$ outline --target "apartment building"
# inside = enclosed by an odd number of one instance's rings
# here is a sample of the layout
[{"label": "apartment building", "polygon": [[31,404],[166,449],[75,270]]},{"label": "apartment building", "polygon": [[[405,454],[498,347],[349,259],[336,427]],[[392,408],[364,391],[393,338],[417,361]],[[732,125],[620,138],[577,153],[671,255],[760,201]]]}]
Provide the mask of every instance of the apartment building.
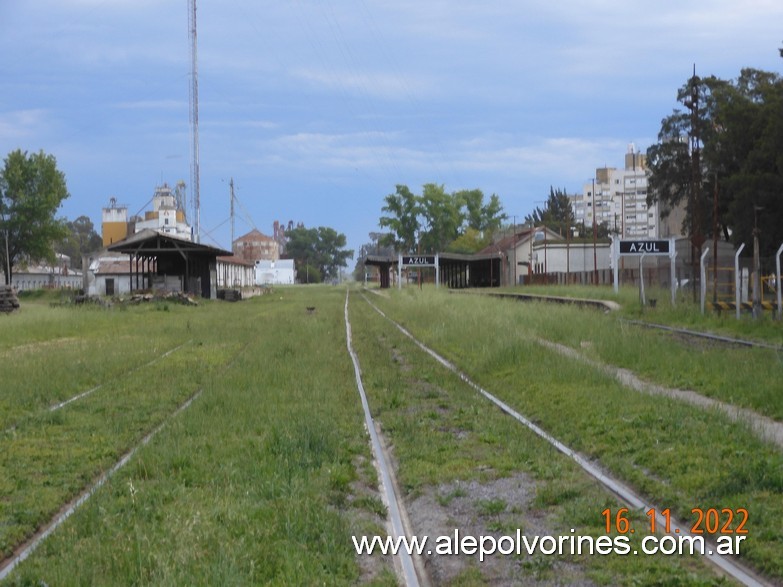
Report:
[{"label": "apartment building", "polygon": [[605,225],[611,233],[617,234],[622,238],[659,238],[660,222],[657,205],[647,206],[647,176],[646,155],[635,150],[635,146],[631,143],[625,156],[624,168],[604,167],[596,169],[594,178],[583,185],[582,193],[570,197],[575,218],[575,225],[583,224],[586,228],[596,225]]}]

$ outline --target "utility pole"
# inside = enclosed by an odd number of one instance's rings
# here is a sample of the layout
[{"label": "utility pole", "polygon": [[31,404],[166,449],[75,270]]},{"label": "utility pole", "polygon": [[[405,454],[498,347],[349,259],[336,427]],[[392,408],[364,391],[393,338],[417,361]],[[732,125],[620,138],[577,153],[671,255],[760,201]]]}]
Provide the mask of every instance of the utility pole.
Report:
[{"label": "utility pole", "polygon": [[566,243],[567,261],[566,284],[570,286],[570,226],[571,204],[569,199],[566,211]]},{"label": "utility pole", "polygon": [[691,133],[690,138],[691,170],[690,203],[689,210],[691,218],[691,261],[694,284],[693,291],[693,302],[697,301],[696,276],[696,264],[699,257],[704,240],[702,232],[701,172],[700,159],[699,112],[699,87],[700,81],[696,74],[694,63],[693,75],[690,81],[691,97],[685,101],[685,105],[691,112]]},{"label": "utility pole", "polygon": [[191,46],[191,61],[190,114],[192,141],[192,182],[195,230],[194,241],[200,243],[200,183],[198,118],[198,86],[197,51],[196,0],[189,0],[189,26]]},{"label": "utility pole", "polygon": [[713,209],[713,303],[717,303],[718,279],[718,232],[719,228],[718,221],[718,177],[716,172],[714,178]]},{"label": "utility pole", "polygon": [[592,178],[592,204],[593,246],[594,268],[594,285],[598,285],[597,255],[596,248],[597,231],[596,218],[596,209],[595,178]]},{"label": "utility pole", "polygon": [[233,249],[233,245],[235,236],[235,226],[234,203],[234,188],[233,177],[230,180],[230,208],[231,230],[231,245]]},{"label": "utility pole", "polygon": [[6,281],[7,285],[11,285],[11,269],[9,248],[8,229],[6,228],[4,232],[5,239],[6,267]]}]

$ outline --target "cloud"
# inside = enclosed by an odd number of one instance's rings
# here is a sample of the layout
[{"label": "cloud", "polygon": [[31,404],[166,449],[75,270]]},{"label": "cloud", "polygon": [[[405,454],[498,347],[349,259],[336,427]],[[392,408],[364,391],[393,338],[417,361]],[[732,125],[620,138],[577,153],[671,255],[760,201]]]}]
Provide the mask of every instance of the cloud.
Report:
[{"label": "cloud", "polygon": [[412,85],[416,86],[416,95],[426,94],[431,89],[430,84],[418,80],[412,84],[410,78],[404,79],[397,75],[380,72],[366,71],[351,72],[335,70],[325,71],[321,69],[307,68],[297,68],[292,70],[290,75],[311,85],[348,94],[357,94],[390,100],[409,99]]},{"label": "cloud", "polygon": [[47,110],[43,109],[25,109],[0,113],[0,136],[3,140],[12,139],[20,139],[33,136],[45,126],[45,122],[47,115]]},{"label": "cloud", "polygon": [[115,103],[115,108],[123,110],[171,110],[186,111],[189,107],[188,102],[180,100],[140,100],[136,101]]}]

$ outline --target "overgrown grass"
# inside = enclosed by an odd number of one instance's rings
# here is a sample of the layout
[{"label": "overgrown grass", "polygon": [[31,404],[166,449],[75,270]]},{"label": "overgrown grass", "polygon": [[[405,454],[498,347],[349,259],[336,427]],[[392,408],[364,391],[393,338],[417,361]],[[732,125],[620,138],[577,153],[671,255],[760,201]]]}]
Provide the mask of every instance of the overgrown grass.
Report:
[{"label": "overgrown grass", "polygon": [[[774,312],[766,310],[759,319],[753,319],[749,312],[743,310],[740,320],[736,320],[735,311],[721,312],[707,310],[702,315],[699,301],[694,302],[691,291],[677,291],[675,298],[675,306],[671,305],[671,290],[655,287],[646,289],[647,306],[641,306],[638,287],[632,286],[622,286],[616,294],[611,286],[569,285],[571,286],[532,286],[504,288],[497,291],[580,298],[608,300],[615,301],[621,305],[619,316],[623,317],[719,334],[727,336],[763,341],[783,346],[783,326],[780,321],[776,320]],[[648,304],[651,297],[657,300],[655,309]]]},{"label": "overgrown grass", "polygon": [[[345,349],[342,316],[343,291],[332,288],[300,288],[238,304],[217,304],[185,309],[193,338],[188,353],[173,355],[135,383],[105,394],[105,405],[98,391],[80,406],[82,413],[96,415],[80,432],[69,430],[62,440],[96,433],[117,439],[105,451],[87,442],[82,457],[92,456],[89,472],[113,462],[122,447],[133,444],[140,434],[168,415],[184,393],[203,388],[203,395],[146,446],[28,559],[10,578],[10,584],[82,585],[87,584],[348,584],[360,578],[350,537],[351,531],[372,528],[380,509],[371,491],[373,468],[358,465],[369,460],[369,450],[349,359]],[[31,464],[17,467],[27,484],[41,495],[46,484]],[[90,477],[68,469],[59,477],[68,487],[59,493],[61,499]],[[70,454],[38,454],[44,445],[30,441],[32,451],[54,467]],[[394,574],[387,569],[376,576],[379,584],[394,584]],[[30,423],[30,438],[47,435],[47,428]],[[161,414],[148,415],[142,407],[152,403]],[[70,422],[77,410],[67,408],[61,417]],[[166,322],[184,320],[184,315],[159,317]],[[10,487],[14,500],[23,499],[22,492]],[[317,306],[315,314],[307,314],[306,306]],[[174,380],[161,379],[168,369]],[[160,402],[161,393],[173,401]]]},{"label": "overgrown grass", "polygon": [[[783,354],[773,349],[733,347],[677,337],[665,332],[647,329],[617,320],[613,314],[537,302],[491,301],[482,297],[472,303],[464,301],[463,315],[460,319],[470,327],[482,327],[517,336],[535,336],[564,344],[578,350],[593,359],[632,370],[647,380],[671,387],[694,390],[706,396],[753,410],[783,422],[783,396],[780,392],[783,379]],[[481,346],[468,360],[475,360],[488,350]],[[513,347],[503,346],[504,352]],[[454,343],[445,339],[444,344]]]},{"label": "overgrown grass", "polygon": [[[355,341],[365,375],[365,385],[375,417],[381,422],[399,463],[398,476],[408,499],[455,481],[488,481],[521,473],[530,475],[536,481],[536,496],[531,510],[522,510],[500,498],[478,502],[478,510],[492,528],[524,528],[526,516],[547,518],[556,532],[598,536],[603,532],[602,511],[609,506],[615,511],[619,504],[569,459],[508,416],[423,352],[362,301],[353,299],[352,313]],[[478,354],[478,361],[491,362],[478,378],[490,383],[488,373],[504,373],[503,388],[512,382],[515,391],[527,382],[525,353],[536,353],[529,358],[534,362],[546,354],[529,342],[515,339],[514,346],[522,352],[505,354],[498,352],[508,338],[487,330],[480,316],[472,316],[472,306],[486,301],[429,294],[395,295],[392,300],[371,299],[400,319],[404,314],[407,327],[442,349],[447,340],[451,357],[460,360]],[[688,558],[660,557],[585,556],[562,559],[571,564],[586,565],[589,577],[601,584],[665,584],[669,581],[685,584],[720,582],[713,574]],[[571,402],[568,394],[582,387],[582,376],[574,368],[554,381],[541,365],[541,388],[551,387],[564,395],[552,405],[554,412]],[[552,572],[550,559],[547,572],[521,556],[519,584]],[[574,431],[566,439],[578,445],[575,434],[584,433],[588,423],[575,423],[571,412],[560,415],[562,425]],[[454,491],[437,495],[442,507],[463,494]],[[467,584],[482,584],[480,566],[463,574],[472,578]],[[515,394],[504,394],[523,411],[532,406]],[[549,417],[542,407],[533,417]],[[595,383],[582,393],[597,391]],[[605,414],[607,425],[616,414]],[[489,336],[499,340],[498,344],[490,343]]]},{"label": "overgrown grass", "polygon": [[[669,507],[687,522],[692,519],[691,508],[748,508],[752,523],[743,555],[758,568],[776,578],[783,578],[781,517],[783,513],[783,454],[760,440],[744,425],[730,422],[724,415],[666,399],[632,392],[591,367],[570,360],[537,344],[534,337],[546,337],[663,380],[679,376],[681,384],[698,382],[697,390],[756,408],[761,412],[780,415],[780,363],[776,355],[767,351],[690,349],[650,332],[624,327],[594,311],[540,304],[523,304],[470,296],[453,296],[442,292],[405,290],[393,293],[390,299],[373,298],[374,302],[431,346],[461,366],[476,380],[569,445],[593,457],[662,507]],[[755,389],[750,393],[748,383],[752,372]]]},{"label": "overgrown grass", "polygon": [[[371,578],[378,585],[397,584],[389,565],[380,564],[373,575],[362,574],[350,538],[351,534],[386,534],[363,419],[345,342],[343,318],[344,289],[302,286],[237,304],[207,303],[197,308],[142,306],[125,309],[51,308],[46,299],[28,302],[0,328],[0,352],[20,357],[26,368],[2,361],[0,381],[10,381],[15,393],[0,392],[8,408],[0,416],[17,427],[0,436],[0,540],[5,554],[159,423],[168,425],[11,575],[9,585],[152,584],[351,584]],[[721,396],[735,384],[736,403],[774,405],[772,387],[762,387],[756,399],[739,384],[744,362],[761,374],[773,374],[774,352],[690,349],[657,334],[624,326],[596,312],[410,290],[372,301],[508,402],[687,521],[692,507],[746,507],[750,512],[744,556],[771,577],[781,579],[782,461],[780,454],[719,414],[625,390],[608,377],[544,349],[532,339],[537,336],[557,340],[607,362],[623,363],[657,378],[655,364],[688,382],[701,381],[700,391]],[[504,498],[479,501],[478,512],[497,530],[523,526],[527,515],[541,516],[559,533],[604,534],[602,510],[619,504],[567,458],[513,421],[418,349],[356,295],[351,296],[352,327],[372,410],[390,441],[407,498],[458,480],[490,481],[519,473],[534,479],[537,493],[527,512]],[[603,584],[707,584],[721,581],[694,558],[611,556],[570,558],[567,564],[584,565],[591,580]],[[519,578],[556,579],[551,558],[521,559]],[[45,407],[97,383],[104,384],[91,395],[51,414]],[[457,577],[456,584],[482,583],[482,567],[473,564]],[[174,408],[198,389],[204,392],[188,410],[167,421]],[[185,342],[186,346],[162,360],[132,372],[161,353]],[[50,377],[25,382],[25,373],[45,368]],[[462,496],[455,490],[439,496],[443,506]],[[654,350],[648,363],[639,356],[647,344]]]}]

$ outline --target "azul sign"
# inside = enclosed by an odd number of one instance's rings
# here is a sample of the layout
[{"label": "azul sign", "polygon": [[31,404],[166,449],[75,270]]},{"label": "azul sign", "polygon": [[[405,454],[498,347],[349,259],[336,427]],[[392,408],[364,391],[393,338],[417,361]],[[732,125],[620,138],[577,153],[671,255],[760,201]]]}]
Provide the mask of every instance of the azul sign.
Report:
[{"label": "azul sign", "polygon": [[435,256],[402,256],[402,265],[407,266],[434,266],[436,263]]},{"label": "azul sign", "polygon": [[670,240],[619,240],[619,253],[622,255],[640,255],[644,254],[653,255],[669,255],[670,251]]}]

